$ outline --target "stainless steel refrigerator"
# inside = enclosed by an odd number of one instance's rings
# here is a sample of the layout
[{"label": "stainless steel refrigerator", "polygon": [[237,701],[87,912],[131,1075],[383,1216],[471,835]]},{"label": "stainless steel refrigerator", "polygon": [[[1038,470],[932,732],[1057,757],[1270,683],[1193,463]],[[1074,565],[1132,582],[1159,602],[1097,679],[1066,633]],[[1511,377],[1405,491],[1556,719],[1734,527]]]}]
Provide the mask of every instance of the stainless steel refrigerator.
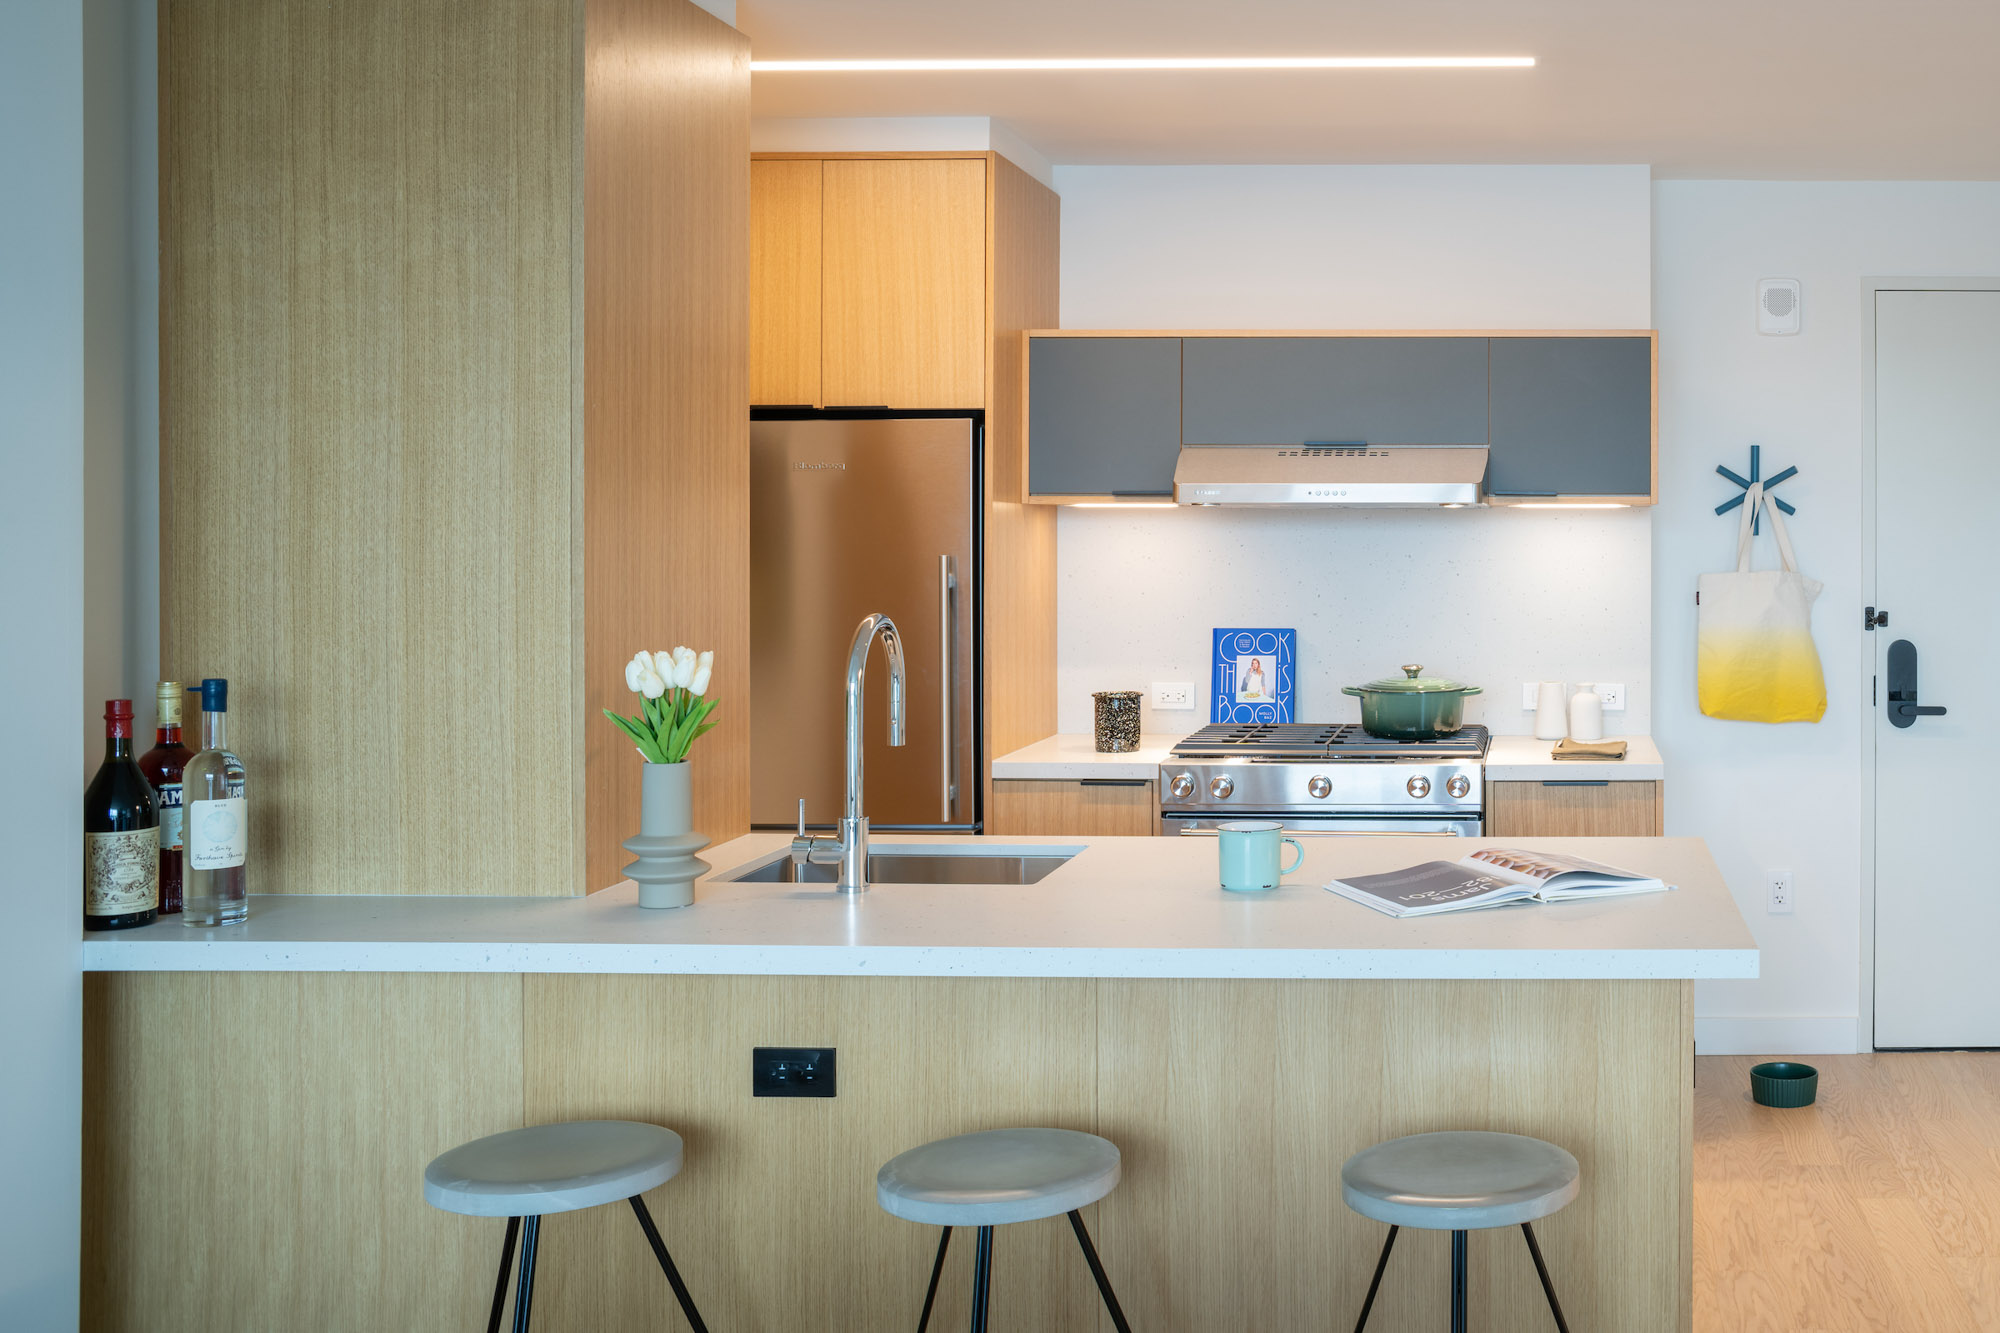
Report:
[{"label": "stainless steel refrigerator", "polygon": [[756,825],[792,827],[803,797],[808,825],[834,825],[844,798],[844,673],[856,624],[872,611],[889,614],[902,636],[907,668],[906,745],[888,746],[887,663],[880,644],[871,649],[866,675],[863,811],[874,828],[970,828],[978,819],[980,669],[977,642],[981,423],[969,416],[817,415],[787,411],[780,419],[761,414],[751,424],[751,576],[752,820]]}]

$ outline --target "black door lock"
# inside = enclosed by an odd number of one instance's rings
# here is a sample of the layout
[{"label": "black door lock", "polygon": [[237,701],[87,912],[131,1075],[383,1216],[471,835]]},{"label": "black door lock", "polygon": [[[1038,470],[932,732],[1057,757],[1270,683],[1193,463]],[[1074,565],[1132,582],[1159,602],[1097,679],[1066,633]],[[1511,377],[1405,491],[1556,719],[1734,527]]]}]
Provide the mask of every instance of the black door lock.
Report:
[{"label": "black door lock", "polygon": [[1889,721],[1898,728],[1909,728],[1919,716],[1945,716],[1948,710],[1940,706],[1920,706],[1918,702],[1918,654],[1913,642],[1899,638],[1890,644],[1887,657]]},{"label": "black door lock", "polygon": [[1864,630],[1872,631],[1877,628],[1886,628],[1889,623],[1889,616],[1886,610],[1878,611],[1873,605],[1864,608]]}]

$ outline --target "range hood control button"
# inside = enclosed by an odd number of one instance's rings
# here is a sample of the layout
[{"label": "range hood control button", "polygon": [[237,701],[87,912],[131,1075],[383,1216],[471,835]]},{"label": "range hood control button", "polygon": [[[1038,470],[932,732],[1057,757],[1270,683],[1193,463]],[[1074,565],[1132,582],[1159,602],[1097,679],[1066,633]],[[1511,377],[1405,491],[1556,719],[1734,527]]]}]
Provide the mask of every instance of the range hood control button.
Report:
[{"label": "range hood control button", "polygon": [[1232,778],[1225,774],[1213,778],[1209,785],[1211,794],[1218,799],[1223,799],[1229,797],[1233,791],[1234,785]]},{"label": "range hood control button", "polygon": [[1186,799],[1194,793],[1195,783],[1193,776],[1185,771],[1171,778],[1169,790],[1176,799]]},{"label": "range hood control button", "polygon": [[1417,776],[1409,779],[1406,785],[1406,790],[1412,797],[1420,799],[1429,795],[1432,785],[1427,777]]},{"label": "range hood control button", "polygon": [[1329,779],[1322,775],[1317,775],[1310,778],[1307,787],[1311,796],[1318,799],[1325,799],[1330,794],[1331,786]]},{"label": "range hood control button", "polygon": [[1450,796],[1454,798],[1463,798],[1468,794],[1471,785],[1469,779],[1462,774],[1454,776],[1447,781],[1446,788]]}]

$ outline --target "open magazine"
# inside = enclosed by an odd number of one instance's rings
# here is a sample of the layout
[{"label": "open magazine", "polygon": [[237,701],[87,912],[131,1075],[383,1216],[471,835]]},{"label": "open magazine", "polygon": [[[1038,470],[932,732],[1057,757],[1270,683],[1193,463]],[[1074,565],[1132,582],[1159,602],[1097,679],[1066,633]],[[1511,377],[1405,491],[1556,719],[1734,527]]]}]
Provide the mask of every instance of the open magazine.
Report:
[{"label": "open magazine", "polygon": [[1528,902],[1548,902],[1670,890],[1663,880],[1558,853],[1489,846],[1454,862],[1432,861],[1398,871],[1331,881],[1325,886],[1329,891],[1392,916],[1407,917]]}]

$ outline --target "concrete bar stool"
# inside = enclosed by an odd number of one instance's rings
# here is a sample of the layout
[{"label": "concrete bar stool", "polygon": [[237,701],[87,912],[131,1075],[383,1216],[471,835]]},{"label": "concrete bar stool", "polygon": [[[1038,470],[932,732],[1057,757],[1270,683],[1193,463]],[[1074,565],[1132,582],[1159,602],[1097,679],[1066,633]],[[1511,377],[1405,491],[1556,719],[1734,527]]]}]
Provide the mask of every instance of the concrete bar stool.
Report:
[{"label": "concrete bar stool", "polygon": [[625,1200],[629,1203],[691,1327],[698,1333],[708,1332],[641,1196],[679,1173],[683,1159],[683,1140],[673,1131],[648,1123],[624,1121],[575,1121],[528,1127],[496,1134],[461,1145],[435,1158],[425,1170],[425,1199],[439,1209],[471,1216],[508,1218],[487,1333],[498,1333],[518,1234],[521,1242],[513,1326],[515,1333],[528,1331],[541,1217]]},{"label": "concrete bar stool", "polygon": [[1117,1333],[1131,1333],[1078,1210],[1108,1195],[1121,1178],[1120,1150],[1108,1140],[1083,1132],[1049,1128],[1019,1128],[965,1134],[929,1143],[898,1155],[880,1169],[877,1180],[879,1206],[896,1217],[943,1228],[917,1331],[926,1333],[953,1227],[977,1227],[971,1321],[973,1333],[987,1329],[994,1226],[1067,1215]]},{"label": "concrete bar stool", "polygon": [[1492,1132],[1438,1132],[1398,1138],[1364,1150],[1349,1158],[1342,1170],[1342,1196],[1351,1210],[1390,1226],[1355,1329],[1362,1333],[1399,1230],[1404,1227],[1452,1231],[1451,1333],[1467,1333],[1467,1234],[1469,1230],[1521,1226],[1558,1331],[1569,1333],[1531,1222],[1560,1210],[1576,1197],[1580,1183],[1577,1159],[1559,1146],[1526,1136]]}]

